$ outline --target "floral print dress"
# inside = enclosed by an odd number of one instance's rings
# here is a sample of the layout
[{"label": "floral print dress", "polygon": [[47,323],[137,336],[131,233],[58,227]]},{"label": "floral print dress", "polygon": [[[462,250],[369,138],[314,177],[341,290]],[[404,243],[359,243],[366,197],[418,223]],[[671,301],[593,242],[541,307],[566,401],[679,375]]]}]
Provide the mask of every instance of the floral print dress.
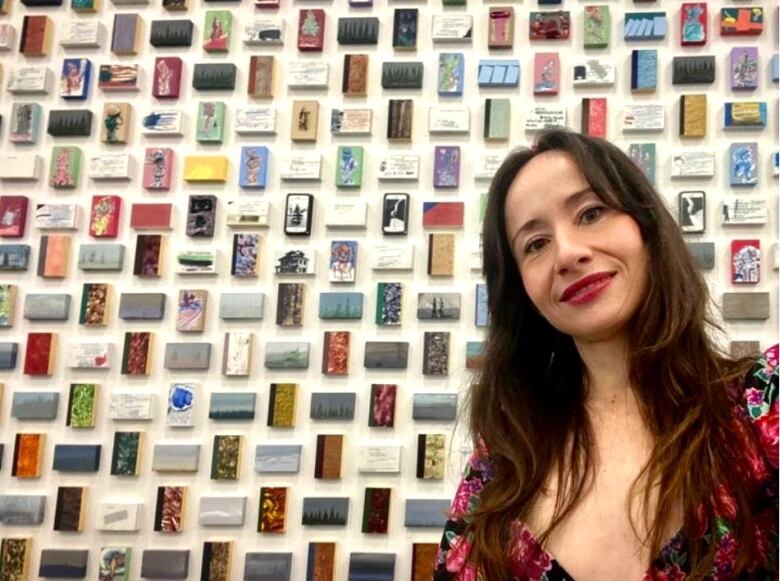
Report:
[{"label": "floral print dress", "polygon": [[[764,580],[778,580],[778,345],[774,345],[759,358],[742,383],[737,382],[730,388],[734,406],[734,422],[745,443],[743,460],[745,473],[761,486],[764,493],[754,521],[763,557],[757,578]],[[485,448],[477,448],[471,455],[451,505],[451,515],[446,524],[437,557],[434,581],[491,581],[468,560],[471,549],[471,538],[465,530],[477,505],[481,489],[494,476],[494,467]],[[540,544],[526,525],[517,519],[512,526],[508,559],[512,581],[576,581]],[[732,580],[736,549],[730,522],[736,514],[736,507],[724,488],[720,500],[721,509],[714,527],[708,527],[701,539],[705,543],[718,543],[712,572],[708,579],[719,581]],[[686,551],[688,540],[681,530],[668,541],[640,581],[652,581],[653,573],[658,581],[684,581],[690,569]],[[750,429],[757,435],[760,448],[750,445]]]}]

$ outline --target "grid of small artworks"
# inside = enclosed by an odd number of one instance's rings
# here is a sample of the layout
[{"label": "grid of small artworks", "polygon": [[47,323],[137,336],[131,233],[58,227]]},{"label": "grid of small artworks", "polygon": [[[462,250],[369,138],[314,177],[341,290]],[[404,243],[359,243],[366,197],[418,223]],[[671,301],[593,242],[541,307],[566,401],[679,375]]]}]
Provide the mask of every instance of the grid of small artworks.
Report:
[{"label": "grid of small artworks", "polygon": [[0,0],[0,524],[0,579],[44,577],[135,579],[429,581],[456,478],[470,449],[456,446],[453,430],[489,322],[479,236],[490,179],[506,154],[545,128],[562,127],[618,142],[668,200],[697,262],[711,282],[736,355],[759,352],[777,315],[772,298],[778,262],[760,259],[777,251],[774,218],[779,158],[770,118],[779,70],[772,4],[651,1],[633,2],[426,0]]}]

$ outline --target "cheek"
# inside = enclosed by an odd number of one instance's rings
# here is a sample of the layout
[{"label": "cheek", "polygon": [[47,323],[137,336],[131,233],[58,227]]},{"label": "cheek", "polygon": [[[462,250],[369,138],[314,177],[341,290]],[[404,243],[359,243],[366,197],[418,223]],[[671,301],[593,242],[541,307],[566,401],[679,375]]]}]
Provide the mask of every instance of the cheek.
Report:
[{"label": "cheek", "polygon": [[518,267],[525,291],[531,301],[539,311],[545,310],[545,299],[547,296],[547,290],[546,275],[540,271],[538,265],[525,265],[521,268],[518,263]]}]

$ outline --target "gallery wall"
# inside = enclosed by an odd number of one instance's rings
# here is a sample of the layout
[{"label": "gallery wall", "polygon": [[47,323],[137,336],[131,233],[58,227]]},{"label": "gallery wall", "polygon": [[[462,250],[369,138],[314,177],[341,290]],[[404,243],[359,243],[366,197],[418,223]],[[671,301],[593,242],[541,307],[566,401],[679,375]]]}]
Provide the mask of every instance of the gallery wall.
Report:
[{"label": "gallery wall", "polygon": [[[4,0],[0,24],[0,182],[2,271],[2,368],[0,495],[44,496],[45,512],[29,524],[5,522],[2,538],[28,539],[30,579],[38,575],[42,549],[87,550],[86,578],[97,577],[101,547],[132,548],[127,579],[140,579],[144,550],[189,550],[187,579],[200,578],[204,542],[232,542],[231,569],[228,579],[246,578],[279,558],[279,578],[306,579],[311,543],[335,543],[335,579],[347,579],[352,553],[395,554],[394,560],[370,554],[364,567],[394,580],[423,577],[442,525],[412,526],[451,497],[471,446],[451,415],[463,402],[487,319],[479,250],[480,220],[492,169],[513,146],[531,144],[536,127],[552,122],[583,131],[584,106],[589,108],[589,128],[642,159],[676,219],[681,191],[692,208],[704,201],[704,217],[686,215],[686,240],[694,244],[717,309],[726,303],[724,347],[740,352],[766,348],[777,340],[777,9],[774,3],[737,3],[742,10],[763,6],[763,29],[749,17],[721,27],[721,10],[734,4],[714,0],[706,3],[706,42],[681,44],[681,6],[677,1],[607,2],[606,46],[591,25],[606,13],[579,2],[465,3],[306,1],[259,6],[250,1],[190,1],[178,11],[152,3],[105,2],[93,12]],[[159,486],[188,487],[183,522],[174,533],[155,530]],[[198,520],[203,497],[245,497],[243,525],[211,526]],[[347,524],[302,524],[304,499],[349,498]],[[116,431],[144,433],[136,476],[112,475]],[[286,488],[284,532],[258,532],[261,487]],[[531,12],[563,9],[571,14],[568,39],[530,40]],[[283,473],[266,472],[256,461],[257,445],[300,445],[299,468]],[[214,436],[242,436],[235,478],[213,478]],[[48,15],[51,47],[38,57],[20,52],[25,16]],[[187,19],[194,24],[190,46],[151,46],[153,22]],[[43,434],[38,474],[20,478],[14,450],[18,434]],[[179,96],[153,96],[158,57],[178,57],[183,64]],[[74,428],[72,384],[95,385],[93,427]],[[101,65],[138,65],[137,87],[99,87]],[[61,488],[86,488],[80,533],[53,530],[73,507]],[[245,29],[257,21],[283,22],[282,44],[245,43]],[[140,504],[137,530],[109,531],[102,519],[124,503]],[[66,58],[91,61],[85,98],[72,98],[79,88],[60,78]],[[393,33],[397,9],[418,9],[416,49]],[[63,46],[73,23],[100,23],[98,46]],[[624,27],[636,12],[662,12],[644,39],[624,40]],[[369,134],[332,132],[333,109],[343,109],[359,127],[371,112]],[[376,43],[346,44],[367,31],[338,20],[356,17],[378,18]],[[44,92],[10,91],[9,81],[34,84],[36,72],[22,67],[45,67],[50,78]],[[308,346],[308,366],[282,369],[278,361],[296,359],[286,342]],[[213,23],[212,11],[230,11],[233,30],[224,45]],[[227,419],[224,394],[234,394],[250,419]],[[362,313],[337,320],[327,306],[352,308],[362,300]],[[310,231],[306,232],[306,197],[286,207],[287,194],[311,194]],[[734,48],[749,56],[757,48],[757,65],[731,62]],[[591,59],[584,83],[574,86],[574,66]],[[60,168],[58,146],[82,161]],[[723,202],[734,217],[734,201],[741,224],[723,224]],[[60,450],[58,469],[53,466],[58,443],[101,447]],[[559,77],[542,68],[556,57],[537,53],[557,53]],[[18,126],[15,112],[24,104],[31,124]],[[756,239],[760,248],[759,281],[736,282],[756,274]],[[132,165],[119,180],[100,172],[124,171],[125,154]],[[213,90],[213,86],[234,74],[234,88]],[[360,579],[364,564],[354,557],[351,579]],[[124,68],[116,82],[132,84],[132,68]],[[280,275],[276,268],[294,263],[304,270]],[[223,441],[228,465],[236,440]],[[4,499],[0,514],[13,513],[13,499]],[[344,81],[345,55],[351,55],[352,74]],[[163,110],[163,132],[149,118]],[[215,512],[231,510],[229,501],[217,499]],[[204,72],[197,64],[235,65]],[[89,135],[73,135],[74,126],[87,125]],[[694,63],[673,62],[677,57],[703,57]],[[167,566],[150,558],[147,572]],[[148,414],[146,419],[122,419],[128,413]],[[592,47],[584,49],[586,20]],[[148,150],[167,149],[158,161]],[[327,64],[325,87],[317,78]]]}]

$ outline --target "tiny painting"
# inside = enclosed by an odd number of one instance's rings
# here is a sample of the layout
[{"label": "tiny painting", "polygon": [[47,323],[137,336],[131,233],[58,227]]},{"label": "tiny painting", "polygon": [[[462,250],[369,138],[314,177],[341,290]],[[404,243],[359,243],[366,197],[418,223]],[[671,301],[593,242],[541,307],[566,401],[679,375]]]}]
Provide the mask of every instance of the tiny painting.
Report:
[{"label": "tiny painting", "polygon": [[569,38],[571,23],[569,11],[554,11],[550,12],[542,11],[531,11],[529,15],[529,34],[530,40],[564,40]]},{"label": "tiny painting", "polygon": [[584,36],[583,47],[587,49],[592,48],[607,48],[609,44],[611,29],[612,30],[610,8],[608,5],[586,5],[584,8]]},{"label": "tiny painting", "polygon": [[295,415],[297,384],[287,383],[272,383],[270,387],[267,423],[268,427],[277,427],[292,428],[295,424]]},{"label": "tiny painting", "polygon": [[514,9],[511,7],[490,7],[489,12],[488,35],[488,49],[511,49],[514,41]]},{"label": "tiny painting", "polygon": [[559,90],[560,78],[560,60],[558,52],[554,53],[536,53],[534,56],[533,81],[533,90],[535,95],[557,95]]},{"label": "tiny painting", "polygon": [[439,96],[462,96],[464,87],[465,59],[463,53],[442,53],[439,55],[438,68],[437,92]]},{"label": "tiny painting", "polygon": [[401,324],[403,295],[403,283],[399,282],[381,282],[377,284],[377,302],[375,324],[382,326],[397,326]]},{"label": "tiny painting", "polygon": [[408,233],[409,211],[409,194],[401,193],[386,193],[383,198],[382,215],[382,233],[388,235],[404,235]]},{"label": "tiny painting", "polygon": [[164,147],[158,147],[156,148],[146,148],[145,152],[142,183],[144,188],[148,190],[166,191],[171,189],[173,171],[173,160],[174,152],[172,148]]},{"label": "tiny painting", "polygon": [[460,146],[436,146],[434,152],[434,165],[433,188],[455,188],[459,186],[461,158]]},{"label": "tiny painting", "polygon": [[286,235],[310,235],[312,224],[312,214],[314,198],[311,194],[291,194],[287,195],[286,202],[284,231]]},{"label": "tiny painting", "polygon": [[104,91],[134,91],[138,89],[138,83],[139,65],[121,64],[109,64],[105,65],[100,65],[98,75],[98,87]]},{"label": "tiny painting", "polygon": [[129,581],[129,575],[131,555],[132,551],[131,547],[101,547],[99,552],[98,567],[98,576],[101,581]]},{"label": "tiny painting", "polygon": [[750,143],[732,143],[729,148],[729,164],[730,186],[752,186],[757,184],[757,171],[758,145],[755,141]]},{"label": "tiny painting", "polygon": [[128,103],[105,103],[103,109],[101,133],[101,142],[108,144],[127,144],[131,125],[131,105]]},{"label": "tiny painting", "polygon": [[628,155],[643,172],[645,176],[651,184],[655,184],[656,172],[656,143],[631,143],[628,150]]},{"label": "tiny painting", "polygon": [[300,327],[303,323],[305,285],[301,283],[279,283],[277,289],[277,303],[276,324],[285,327]]},{"label": "tiny painting", "polygon": [[680,22],[681,26],[680,35],[680,42],[681,46],[696,46],[706,44],[707,40],[708,21],[707,2],[691,2],[682,4],[680,10]]},{"label": "tiny painting", "polygon": [[196,386],[192,383],[172,383],[168,391],[168,410],[165,416],[165,425],[174,428],[190,428],[195,425],[195,392]]},{"label": "tiny painting", "polygon": [[205,324],[208,290],[186,289],[179,290],[179,298],[176,315],[176,329],[181,332],[201,332],[205,329]]},{"label": "tiny painting", "polygon": [[417,46],[419,10],[416,8],[398,8],[394,10],[392,45],[394,49],[401,50],[414,50]]},{"label": "tiny painting", "polygon": [[183,64],[181,58],[177,57],[156,57],[154,65],[154,71],[152,83],[152,93],[154,97],[162,99],[165,98],[174,99],[179,97]]},{"label": "tiny painting", "polygon": [[364,155],[364,150],[363,146],[339,146],[337,152],[336,186],[344,188],[356,188],[361,187],[362,183]]},{"label": "tiny painting", "polygon": [[88,95],[91,72],[91,61],[84,58],[68,58],[63,60],[62,70],[60,80],[60,97],[67,99],[82,100],[86,99]]},{"label": "tiny painting", "polygon": [[201,102],[198,106],[196,140],[201,143],[207,143],[222,144],[224,136],[225,114],[226,107],[224,102]]},{"label": "tiny painting", "polygon": [[329,282],[355,282],[356,278],[357,255],[358,245],[357,241],[353,240],[335,240],[331,242],[331,248],[329,262]]},{"label": "tiny painting", "polygon": [[702,191],[684,191],[679,193],[679,223],[681,230],[685,233],[703,233],[706,228],[706,194]]},{"label": "tiny painting", "polygon": [[731,282],[735,284],[754,284],[760,282],[760,240],[756,239],[748,240],[731,240]]},{"label": "tiny painting", "polygon": [[749,46],[747,47],[733,47],[730,54],[730,81],[732,90],[752,90],[758,88],[758,71],[759,67],[758,58],[758,46]]},{"label": "tiny painting", "polygon": [[395,413],[397,390],[397,385],[393,384],[371,384],[370,405],[368,423],[368,427],[381,427],[394,428]]},{"label": "tiny painting", "polygon": [[327,320],[331,320],[354,319],[358,320],[362,319],[363,311],[363,293],[357,292],[321,292],[320,296],[318,313],[320,319]]},{"label": "tiny painting", "polygon": [[205,18],[203,48],[208,52],[226,52],[229,50],[232,27],[232,12],[227,10],[210,10],[206,12]]},{"label": "tiny painting", "polygon": [[36,144],[40,135],[42,108],[40,104],[32,102],[14,102],[11,108],[9,133],[8,138],[10,142],[18,144]]},{"label": "tiny painting", "polygon": [[302,9],[299,11],[298,28],[298,37],[297,46],[300,51],[313,51],[322,52],[324,44],[324,33],[326,13],[324,9],[316,8],[314,9]]},{"label": "tiny painting", "polygon": [[268,170],[269,150],[266,146],[243,146],[241,149],[241,157],[239,171],[239,183],[240,187],[250,189],[261,189],[266,187],[266,183]]},{"label": "tiny painting", "polygon": [[286,529],[287,497],[288,488],[284,487],[261,487],[260,493],[258,525],[257,532],[266,533],[283,533]]},{"label": "tiny painting", "polygon": [[214,234],[216,209],[217,205],[216,196],[208,194],[204,195],[190,195],[188,200],[187,211],[186,234],[191,237],[202,238],[211,238]]},{"label": "tiny painting", "polygon": [[720,15],[720,24],[721,36],[755,36],[759,35],[763,32],[764,24],[764,9],[761,7],[746,7],[742,8],[732,7],[730,8],[721,8]]},{"label": "tiny painting", "polygon": [[348,375],[349,369],[349,355],[350,335],[349,331],[326,331],[324,335],[324,341],[322,371],[323,375],[336,376],[343,376]]},{"label": "tiny painting", "polygon": [[231,266],[231,274],[238,277],[254,277],[258,276],[259,269],[258,260],[258,254],[260,243],[260,237],[256,234],[243,233],[241,234],[235,234],[233,238],[233,252]]},{"label": "tiny painting", "polygon": [[54,188],[59,189],[69,189],[77,187],[81,172],[81,166],[82,154],[81,149],[75,146],[54,146],[52,150],[51,163],[49,175],[49,185]]}]

